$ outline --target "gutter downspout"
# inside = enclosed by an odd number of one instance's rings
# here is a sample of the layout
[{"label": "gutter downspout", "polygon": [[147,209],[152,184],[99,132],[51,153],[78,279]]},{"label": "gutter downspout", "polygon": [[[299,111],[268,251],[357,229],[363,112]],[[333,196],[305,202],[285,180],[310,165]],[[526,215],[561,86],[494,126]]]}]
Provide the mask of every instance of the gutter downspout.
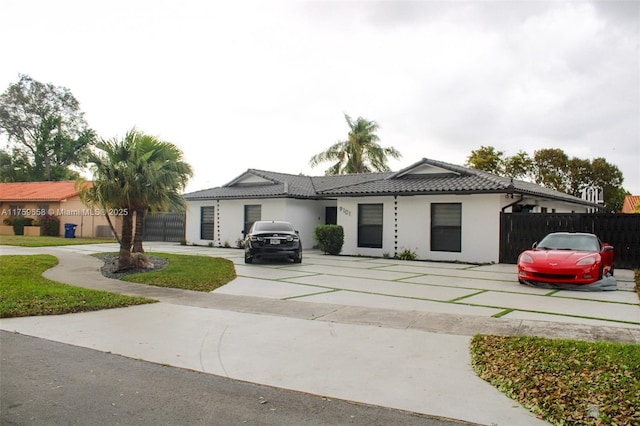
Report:
[{"label": "gutter downspout", "polygon": [[520,203],[524,198],[524,195],[522,194],[517,194],[521,197],[519,199],[501,208],[503,214],[507,208],[511,207],[516,204]]},{"label": "gutter downspout", "polygon": [[[511,181],[507,188],[507,192],[505,195],[508,199],[509,197],[513,199],[514,193],[514,189],[513,178],[511,178]],[[524,199],[524,194],[520,193],[522,194],[519,194],[520,198],[517,200],[501,208],[503,214],[504,213],[506,209],[520,202]]]}]

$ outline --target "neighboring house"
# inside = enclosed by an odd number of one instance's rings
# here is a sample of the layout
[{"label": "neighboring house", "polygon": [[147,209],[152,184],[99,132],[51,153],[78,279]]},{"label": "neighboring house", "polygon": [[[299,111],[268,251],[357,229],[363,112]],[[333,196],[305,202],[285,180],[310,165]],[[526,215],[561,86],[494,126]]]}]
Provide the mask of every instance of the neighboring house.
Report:
[{"label": "neighboring house", "polygon": [[338,224],[344,227],[344,244],[341,254],[384,257],[396,255],[406,249],[416,252],[418,259],[470,262],[499,262],[500,212],[560,213],[585,212],[598,206],[585,200],[527,182],[509,179],[477,170],[428,159],[424,159],[398,172],[391,172],[312,177],[250,169],[224,186],[185,194],[187,202],[186,238],[189,243],[235,246],[254,220],[284,220],[292,222],[299,231],[305,248],[314,246],[313,232],[316,226],[323,224]]},{"label": "neighboring house", "polygon": [[640,195],[626,195],[621,213],[640,213]]},{"label": "neighboring house", "polygon": [[[14,218],[18,216],[23,216],[38,219],[47,213],[56,216],[60,221],[60,235],[64,235],[65,230],[64,225],[67,223],[76,224],[75,237],[111,237],[112,233],[102,209],[85,206],[80,199],[79,192],[75,186],[75,181],[48,182],[30,182],[0,183],[0,223],[7,217]],[[118,231],[120,230],[118,217],[112,217],[112,222]],[[13,233],[12,229],[3,228],[6,233]]]}]

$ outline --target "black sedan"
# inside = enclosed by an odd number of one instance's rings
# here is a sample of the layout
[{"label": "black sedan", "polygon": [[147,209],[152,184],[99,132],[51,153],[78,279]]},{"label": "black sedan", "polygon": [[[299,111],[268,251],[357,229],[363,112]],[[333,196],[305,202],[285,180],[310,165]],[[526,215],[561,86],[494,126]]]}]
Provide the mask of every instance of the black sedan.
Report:
[{"label": "black sedan", "polygon": [[254,259],[277,258],[284,258],[293,260],[296,263],[301,263],[302,259],[302,246],[298,232],[289,222],[281,221],[256,221],[245,236],[245,263],[252,263]]}]

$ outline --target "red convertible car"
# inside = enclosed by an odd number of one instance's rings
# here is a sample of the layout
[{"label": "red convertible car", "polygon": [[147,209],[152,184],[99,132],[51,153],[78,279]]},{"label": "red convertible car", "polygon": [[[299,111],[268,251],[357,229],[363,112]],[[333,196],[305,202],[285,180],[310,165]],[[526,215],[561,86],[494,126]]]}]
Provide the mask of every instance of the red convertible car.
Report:
[{"label": "red convertible car", "polygon": [[557,232],[549,234],[538,242],[533,244],[533,248],[525,251],[519,255],[517,264],[518,270],[518,279],[520,283],[590,284],[602,279],[605,275],[613,275],[614,269],[613,263],[614,253],[614,247],[600,241],[598,237],[592,234],[584,233]]}]

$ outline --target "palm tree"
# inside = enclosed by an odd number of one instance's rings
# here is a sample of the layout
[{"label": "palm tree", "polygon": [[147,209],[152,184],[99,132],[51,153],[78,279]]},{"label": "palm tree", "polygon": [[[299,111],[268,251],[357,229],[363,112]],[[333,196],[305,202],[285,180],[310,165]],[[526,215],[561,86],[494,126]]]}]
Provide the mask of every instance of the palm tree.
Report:
[{"label": "palm tree", "polygon": [[132,264],[131,247],[132,243],[133,213],[137,207],[134,190],[136,178],[136,172],[134,164],[135,154],[134,148],[135,132],[126,133],[124,139],[100,140],[95,146],[100,152],[91,152],[89,158],[93,175],[93,185],[83,194],[83,198],[104,208],[115,209],[123,213],[118,264],[119,269],[128,269]]},{"label": "palm tree", "polygon": [[133,252],[144,253],[142,242],[144,218],[148,211],[184,211],[186,204],[181,194],[193,172],[191,166],[183,160],[183,152],[173,144],[159,140],[155,137],[140,133],[136,139],[136,154],[141,163],[137,182],[138,196],[137,194],[138,207],[135,211],[136,216],[135,231],[133,241]]},{"label": "palm tree", "polygon": [[102,153],[91,153],[90,161],[94,177],[93,186],[86,191],[84,198],[105,208],[113,208],[123,212],[118,265],[119,269],[126,269],[133,265],[132,253],[134,221],[132,214],[136,213],[136,232],[138,243],[137,251],[142,252],[142,226],[145,213],[150,209],[160,209],[172,206],[177,208],[185,204],[179,192],[185,185],[192,172],[191,167],[182,160],[182,152],[172,144],[159,141],[155,138],[144,134],[133,129],[127,133],[123,139],[102,140],[95,145]]},{"label": "palm tree", "polygon": [[375,133],[379,127],[375,121],[369,121],[359,116],[354,122],[346,113],[345,118],[350,129],[347,140],[340,141],[331,146],[327,150],[313,156],[309,162],[312,167],[327,161],[336,161],[331,167],[325,171],[325,175],[332,175],[389,171],[390,169],[387,164],[387,157],[397,159],[402,156],[394,147],[383,148],[378,144],[379,138]]}]

